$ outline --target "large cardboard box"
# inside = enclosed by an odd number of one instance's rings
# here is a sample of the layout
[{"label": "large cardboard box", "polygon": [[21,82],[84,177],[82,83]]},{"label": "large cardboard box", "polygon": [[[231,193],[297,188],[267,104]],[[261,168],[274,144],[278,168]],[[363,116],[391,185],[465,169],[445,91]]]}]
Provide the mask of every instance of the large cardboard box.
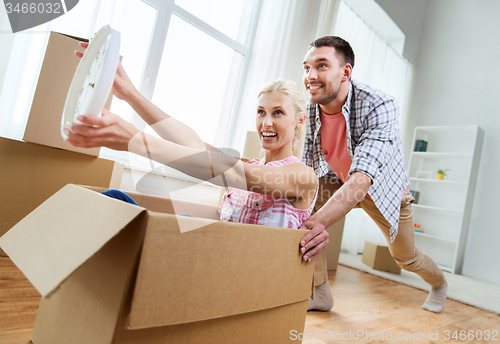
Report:
[{"label": "large cardboard box", "polygon": [[329,234],[329,243],[325,251],[327,263],[327,270],[331,271],[335,271],[337,270],[340,253],[341,249],[341,245],[344,227],[345,221],[345,216],[335,223],[328,227],[326,229]]},{"label": "large cardboard box", "polygon": [[368,241],[366,241],[365,246],[363,251],[362,262],[367,265],[376,270],[386,271],[391,272],[397,274],[401,274],[401,268],[397,264],[391,254],[389,249],[387,245],[380,244]]},{"label": "large cardboard box", "polygon": [[[79,45],[79,41],[87,41],[84,39],[70,36],[55,32],[51,32],[38,81],[23,139],[28,142],[40,144],[95,156],[99,156],[100,148],[82,148],[76,147],[64,141],[60,131],[62,115],[67,94],[80,59],[73,54],[75,50],[84,51]],[[105,106],[109,109],[112,96],[110,96]]]},{"label": "large cardboard box", "polygon": [[[217,208],[149,196],[131,195],[142,206],[136,206],[104,196],[94,191],[68,184],[31,213],[1,238],[0,245],[42,295],[32,338],[33,344],[82,343],[214,344],[229,343],[275,344],[292,342],[290,331],[303,332],[308,300],[311,293],[314,264],[302,262],[298,244],[306,231],[217,221]],[[186,213],[195,217],[175,215]]]},{"label": "large cardboard box", "polygon": [[[2,193],[2,199],[0,203],[0,236],[13,226],[65,185],[69,183],[74,183],[92,185],[103,187],[119,187],[121,179],[121,170],[119,165],[111,161],[82,154],[49,147],[0,137],[0,189]],[[6,254],[0,248],[0,255]]]}]

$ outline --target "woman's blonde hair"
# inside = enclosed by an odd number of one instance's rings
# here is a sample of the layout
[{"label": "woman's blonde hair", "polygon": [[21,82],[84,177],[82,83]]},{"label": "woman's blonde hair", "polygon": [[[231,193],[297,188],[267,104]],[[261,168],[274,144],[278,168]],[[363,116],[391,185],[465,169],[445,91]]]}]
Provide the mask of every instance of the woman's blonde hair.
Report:
[{"label": "woman's blonde hair", "polygon": [[[286,80],[277,80],[269,83],[262,88],[258,96],[259,97],[263,94],[277,92],[281,93],[287,96],[291,99],[296,111],[295,112],[296,121],[305,114],[305,97],[299,84],[294,81]],[[295,129],[295,134],[292,143],[292,147],[293,155],[300,159],[302,158],[303,147],[305,138],[305,121],[303,125]]]}]

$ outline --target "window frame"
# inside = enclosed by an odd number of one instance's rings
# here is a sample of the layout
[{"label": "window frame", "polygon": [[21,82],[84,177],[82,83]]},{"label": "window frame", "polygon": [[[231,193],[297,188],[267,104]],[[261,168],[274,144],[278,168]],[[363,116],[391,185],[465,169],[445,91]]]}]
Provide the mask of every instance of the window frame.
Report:
[{"label": "window frame", "polygon": [[[238,90],[231,115],[231,117],[235,116],[234,109],[239,98],[238,93],[241,94],[241,87],[247,74],[249,58],[251,54],[251,49],[255,35],[256,28],[262,0],[255,0],[255,5],[246,45],[239,42],[229,37],[176,4],[174,0],[140,0],[148,5],[156,9],[157,13],[145,65],[139,87],[139,91],[146,97],[151,100],[153,95],[165,44],[172,15],[175,15],[239,53],[243,56],[243,63],[241,69],[241,73],[238,82]],[[142,130],[144,129],[145,125],[138,115],[134,113],[132,123]]]}]

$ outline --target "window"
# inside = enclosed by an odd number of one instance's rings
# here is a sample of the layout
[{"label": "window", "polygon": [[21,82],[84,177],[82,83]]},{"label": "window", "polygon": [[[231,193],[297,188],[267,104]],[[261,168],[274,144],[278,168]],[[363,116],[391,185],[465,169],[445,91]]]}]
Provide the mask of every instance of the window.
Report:
[{"label": "window", "polygon": [[[241,68],[242,55],[176,16],[172,15],[164,50],[169,53],[163,54],[152,100],[159,107],[190,126],[208,143],[215,144],[219,121],[226,94],[229,93],[230,103],[233,95],[230,89],[235,87],[234,83]],[[230,79],[234,74],[236,78]]]}]

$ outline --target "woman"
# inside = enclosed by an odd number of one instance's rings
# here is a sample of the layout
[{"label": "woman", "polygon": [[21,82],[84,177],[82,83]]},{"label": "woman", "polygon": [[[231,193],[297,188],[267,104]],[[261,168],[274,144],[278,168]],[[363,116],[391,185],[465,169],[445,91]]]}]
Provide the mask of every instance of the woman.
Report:
[{"label": "woman", "polygon": [[[246,162],[230,156],[205,143],[192,129],[163,112],[138,92],[131,82],[120,63],[113,87],[113,93],[117,97],[128,102],[134,109],[157,133],[162,139],[144,133],[119,117],[104,109],[101,117],[82,115],[77,118],[82,124],[72,124],[66,131],[69,143],[79,147],[95,147],[104,146],[112,149],[129,151],[172,167],[192,176],[228,188],[221,205],[221,220],[293,228],[299,228],[312,212],[317,195],[318,183],[314,170],[300,162],[304,134],[305,112],[304,96],[298,84],[288,81],[275,81],[263,88],[259,95],[256,116],[256,126],[265,155],[264,159],[256,159]],[[305,236],[301,242],[303,259],[310,262],[320,249],[314,245],[314,235]]]}]

